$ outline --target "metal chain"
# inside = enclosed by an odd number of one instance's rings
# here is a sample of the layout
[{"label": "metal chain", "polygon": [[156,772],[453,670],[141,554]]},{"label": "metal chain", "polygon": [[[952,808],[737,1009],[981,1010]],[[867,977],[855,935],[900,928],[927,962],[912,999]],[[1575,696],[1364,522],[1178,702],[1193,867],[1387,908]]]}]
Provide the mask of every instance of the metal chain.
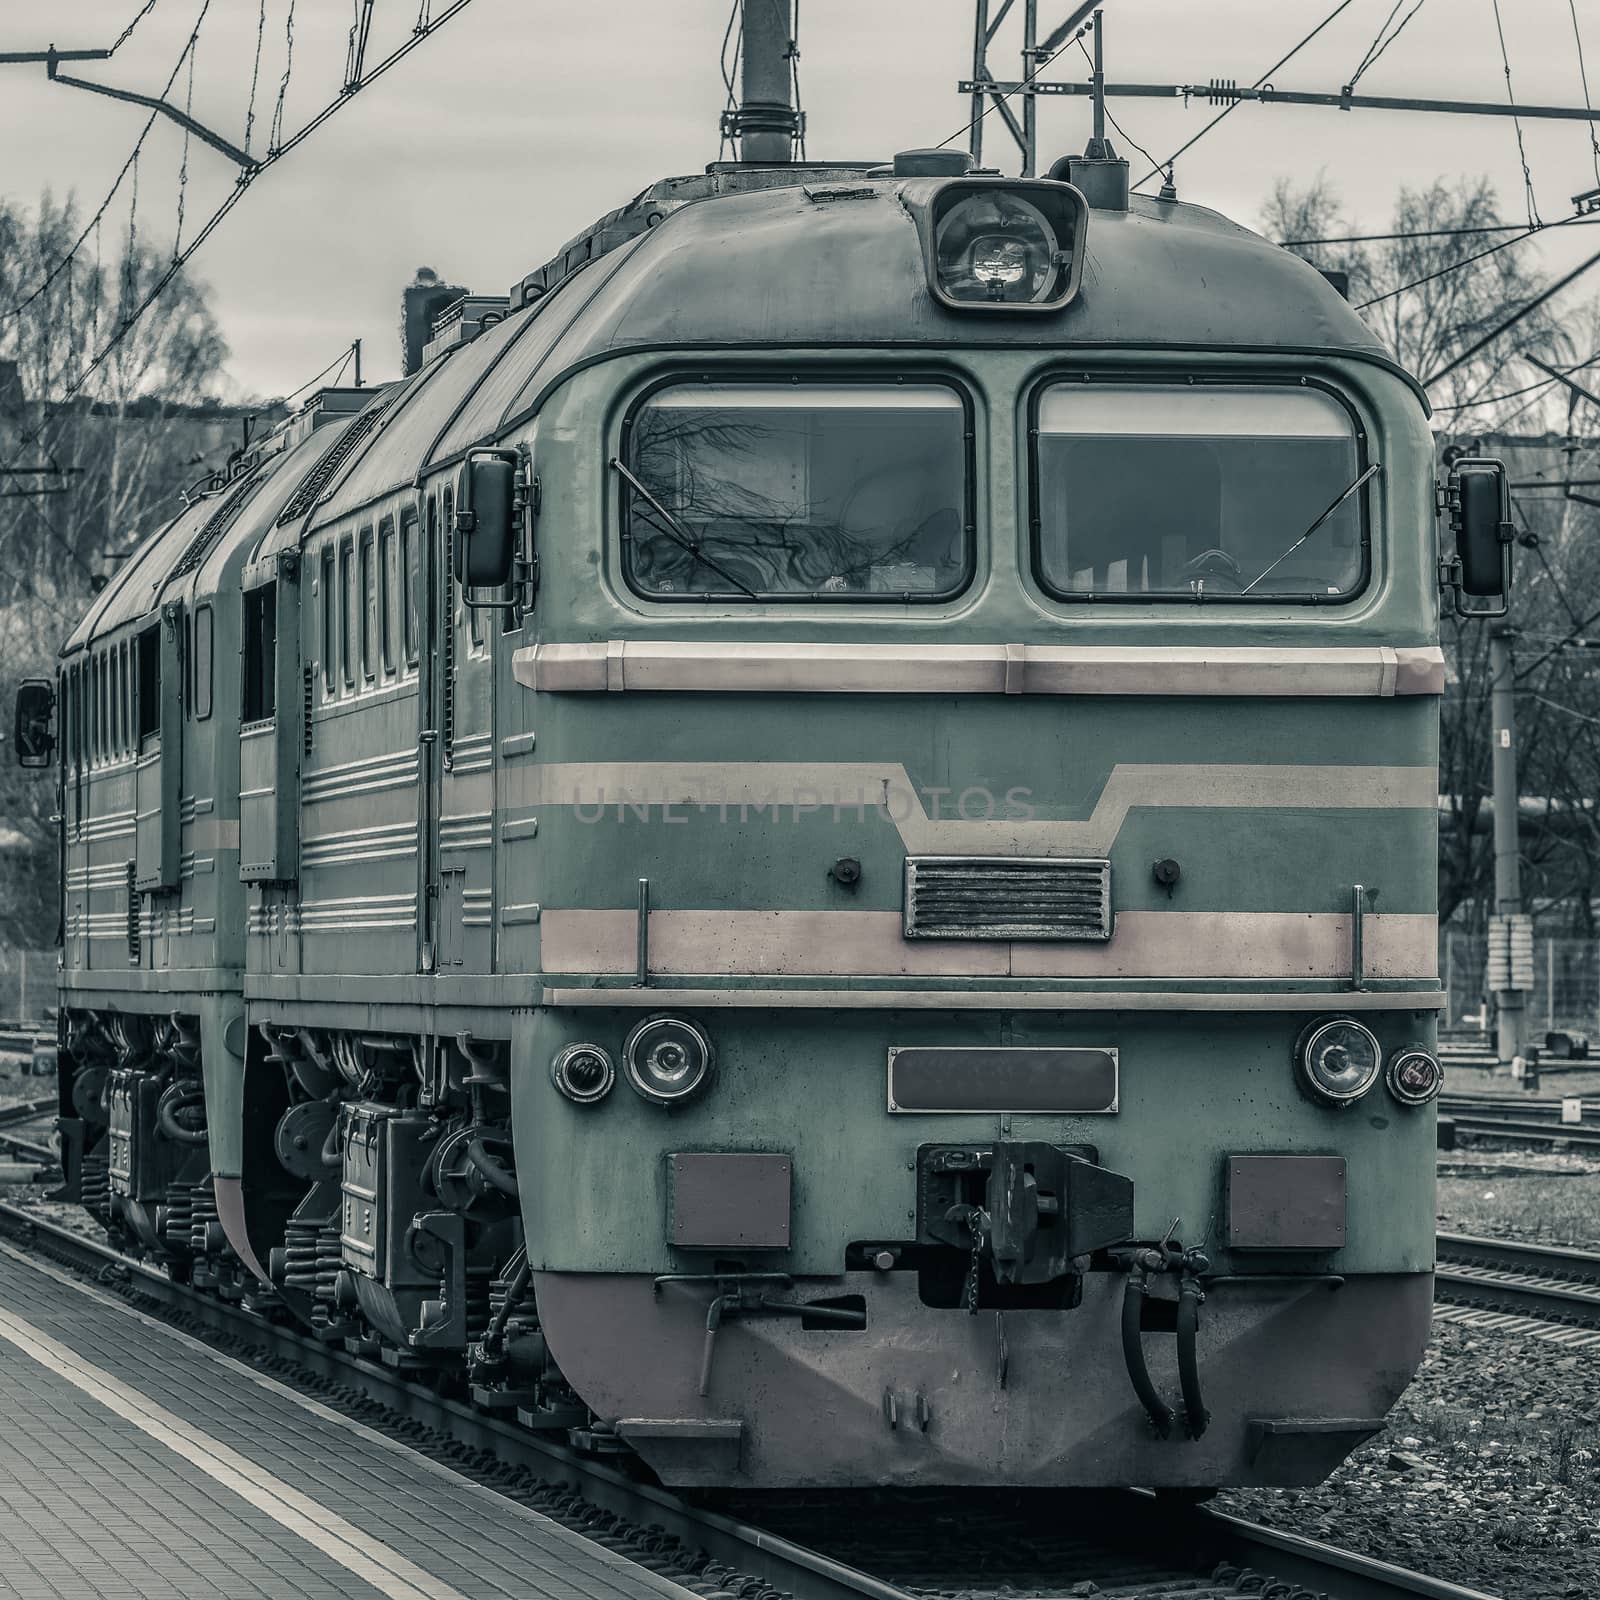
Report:
[{"label": "metal chain", "polygon": [[984,1217],[980,1208],[974,1207],[970,1212],[967,1219],[972,1238],[970,1261],[964,1292],[964,1304],[969,1315],[976,1315],[978,1310],[978,1298],[982,1245],[984,1234]]}]

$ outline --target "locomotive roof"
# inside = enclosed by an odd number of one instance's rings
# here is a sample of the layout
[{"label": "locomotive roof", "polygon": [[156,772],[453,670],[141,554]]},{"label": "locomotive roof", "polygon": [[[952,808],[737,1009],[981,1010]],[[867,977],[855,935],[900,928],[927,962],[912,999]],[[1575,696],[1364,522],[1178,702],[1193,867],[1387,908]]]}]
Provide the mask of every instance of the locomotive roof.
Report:
[{"label": "locomotive roof", "polygon": [[719,192],[718,174],[660,183],[574,240],[539,277],[556,276],[556,288],[426,366],[391,405],[381,427],[318,512],[317,523],[332,520],[412,481],[527,417],[548,387],[573,366],[629,350],[829,347],[1056,346],[1063,351],[1120,348],[1281,352],[1354,357],[1398,370],[1371,329],[1309,263],[1204,207],[1134,196],[1128,213],[1094,209],[1089,215],[1081,290],[1072,304],[1047,318],[974,315],[942,306],[928,289],[921,238],[913,215],[940,187],[937,179],[879,179],[807,169],[743,192]]},{"label": "locomotive roof", "polygon": [[[1206,208],[1134,195],[1128,211],[1090,211],[1079,294],[1067,307],[1046,317],[977,315],[943,306],[929,290],[916,213],[929,203],[943,179],[874,177],[865,166],[713,170],[660,181],[574,239],[513,292],[538,294],[470,341],[450,348],[404,382],[374,392],[329,488],[318,498],[310,525],[321,525],[395,491],[529,417],[548,388],[574,367],[625,351],[865,347],[908,352],[965,346],[1081,349],[1200,350],[1354,357],[1401,373],[1371,330],[1316,270],[1300,258]],[[279,479],[253,506],[248,481],[188,506],[120,569],[74,632],[65,652],[154,610],[180,572],[186,552],[220,506],[238,498],[241,512],[205,553],[204,581],[224,552],[249,551],[253,559],[298,543],[305,521],[274,522],[293,489],[349,426],[342,419],[256,466],[254,479]]]},{"label": "locomotive roof", "polygon": [[266,525],[270,527],[296,487],[349,426],[342,418],[297,440],[283,439],[281,448],[267,450],[224,486],[189,503],[159,531],[147,538],[117,571],[91,605],[61,650],[64,657],[128,624],[154,614],[165,600],[190,593],[213,594],[222,580],[221,567],[239,564]]}]

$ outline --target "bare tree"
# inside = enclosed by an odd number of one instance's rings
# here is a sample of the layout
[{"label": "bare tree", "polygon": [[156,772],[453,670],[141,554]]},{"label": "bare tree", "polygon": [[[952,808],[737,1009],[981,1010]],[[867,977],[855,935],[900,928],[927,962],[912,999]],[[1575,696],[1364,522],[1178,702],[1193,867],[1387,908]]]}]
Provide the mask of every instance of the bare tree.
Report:
[{"label": "bare tree", "polygon": [[[177,511],[176,490],[194,478],[221,438],[221,425],[195,417],[215,396],[227,351],[203,286],[180,272],[80,387],[76,381],[168,270],[168,258],[124,232],[114,240],[109,221],[87,235],[73,200],[58,203],[47,193],[34,213],[0,200],[0,470],[0,609],[0,700],[9,708],[11,689],[22,676],[53,674],[56,653],[118,555]],[[51,936],[56,868],[53,785],[40,774],[20,773],[9,759],[0,762],[0,939],[37,947]]]},{"label": "bare tree", "polygon": [[[1594,931],[1590,897],[1600,888],[1600,824],[1592,801],[1600,788],[1600,682],[1573,640],[1600,623],[1600,564],[1595,510],[1562,486],[1596,471],[1596,442],[1573,429],[1575,421],[1592,431],[1593,419],[1574,415],[1569,395],[1521,357],[1571,366],[1579,353],[1566,324],[1582,327],[1581,354],[1600,347],[1595,310],[1564,319],[1548,305],[1534,310],[1453,370],[1444,371],[1482,337],[1535,299],[1543,286],[1517,244],[1504,244],[1494,192],[1483,179],[1399,192],[1386,239],[1319,244],[1356,233],[1325,176],[1301,189],[1280,181],[1264,207],[1263,228],[1317,266],[1348,272],[1351,300],[1401,364],[1428,383],[1439,444],[1506,455],[1514,481],[1549,480],[1551,493],[1519,492],[1515,502],[1519,539],[1512,623],[1518,634],[1519,732],[1525,866],[1528,903],[1584,932]],[[1440,914],[1477,922],[1492,909],[1493,857],[1487,800],[1490,781],[1490,680],[1486,626],[1445,612],[1442,628],[1448,675],[1441,716]]]}]

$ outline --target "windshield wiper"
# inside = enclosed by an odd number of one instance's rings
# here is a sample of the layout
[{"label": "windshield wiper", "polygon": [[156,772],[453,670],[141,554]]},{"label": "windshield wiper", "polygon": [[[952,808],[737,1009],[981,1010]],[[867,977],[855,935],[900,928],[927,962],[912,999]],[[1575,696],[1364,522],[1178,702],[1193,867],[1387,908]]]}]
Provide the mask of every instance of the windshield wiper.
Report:
[{"label": "windshield wiper", "polygon": [[1297,551],[1334,513],[1347,499],[1370,480],[1377,475],[1381,468],[1381,463],[1374,462],[1349,484],[1310,525],[1302,535],[1239,592],[1246,595],[1268,575]]},{"label": "windshield wiper", "polygon": [[706,554],[673,514],[663,506],[640,479],[618,458],[611,458],[608,465],[622,477],[656,514],[660,521],[661,530],[696,560],[718,575],[749,598],[758,598],[756,591],[750,588]]}]

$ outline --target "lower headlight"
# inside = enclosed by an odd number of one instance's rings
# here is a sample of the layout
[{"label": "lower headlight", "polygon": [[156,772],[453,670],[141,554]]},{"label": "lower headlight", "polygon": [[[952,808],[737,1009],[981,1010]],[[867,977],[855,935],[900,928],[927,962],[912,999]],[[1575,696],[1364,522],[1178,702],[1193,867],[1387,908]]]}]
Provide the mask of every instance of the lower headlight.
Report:
[{"label": "lower headlight", "polygon": [[591,1104],[603,1098],[615,1084],[615,1069],[609,1055],[603,1047],[588,1043],[572,1043],[562,1048],[553,1059],[551,1070],[552,1081],[561,1095],[578,1104]]},{"label": "lower headlight", "polygon": [[1362,1024],[1348,1017],[1318,1020],[1304,1030],[1296,1045],[1296,1063],[1303,1086],[1315,1099],[1330,1105],[1348,1105],[1365,1094],[1376,1081],[1382,1066],[1382,1051],[1374,1034]]},{"label": "lower headlight", "polygon": [[713,1051],[707,1035],[693,1022],[672,1016],[653,1016],[639,1023],[628,1035],[624,1048],[624,1071],[632,1087],[643,1097],[657,1104],[672,1105],[689,1099],[702,1088],[711,1070]]},{"label": "lower headlight", "polygon": [[1433,1100],[1441,1091],[1444,1079],[1444,1069],[1438,1059],[1428,1050],[1419,1046],[1408,1046],[1395,1054],[1389,1062],[1385,1076],[1387,1087],[1396,1100],[1407,1107],[1419,1107]]}]

